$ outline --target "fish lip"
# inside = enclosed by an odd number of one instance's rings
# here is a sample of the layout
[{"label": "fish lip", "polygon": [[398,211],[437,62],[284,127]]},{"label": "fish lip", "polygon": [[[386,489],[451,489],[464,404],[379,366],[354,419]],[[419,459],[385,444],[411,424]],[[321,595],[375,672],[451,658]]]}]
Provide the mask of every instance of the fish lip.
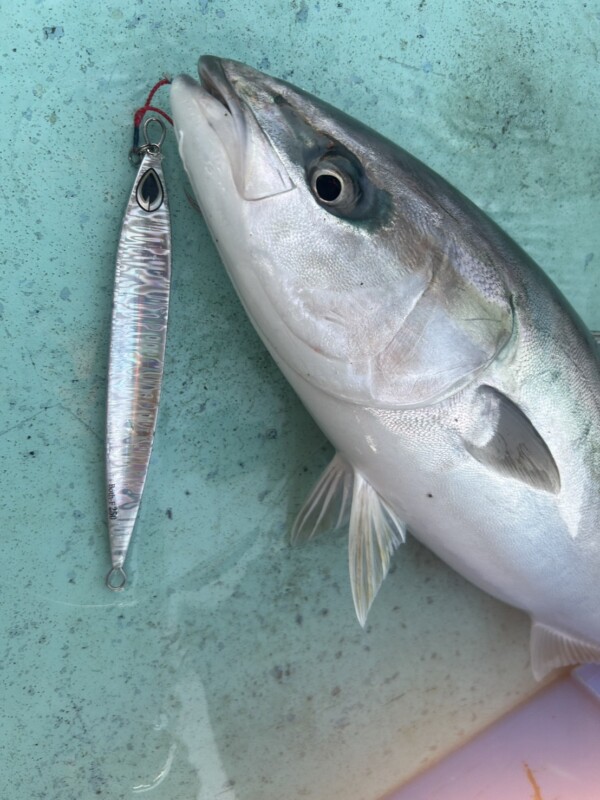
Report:
[{"label": "fish lip", "polygon": [[[224,110],[231,118],[237,141],[235,152],[230,146],[229,157],[236,185],[241,196],[248,201],[272,197],[291,190],[295,186],[266,131],[257,112],[269,104],[268,76],[239,62],[210,55],[201,55],[198,61],[198,71],[201,89],[214,100],[221,104]],[[258,151],[263,154],[258,170],[253,162]],[[267,97],[262,97],[264,91]]]},{"label": "fish lip", "polygon": [[244,150],[247,137],[248,112],[228,78],[224,64],[224,60],[219,57],[210,55],[201,55],[198,61],[198,72],[201,88],[208,94],[220,103],[231,116],[240,147]]},{"label": "fish lip", "polygon": [[202,88],[217,100],[235,117],[241,116],[241,110],[239,100],[227,77],[222,61],[219,57],[208,55],[204,55],[199,58],[198,65],[198,72]]}]

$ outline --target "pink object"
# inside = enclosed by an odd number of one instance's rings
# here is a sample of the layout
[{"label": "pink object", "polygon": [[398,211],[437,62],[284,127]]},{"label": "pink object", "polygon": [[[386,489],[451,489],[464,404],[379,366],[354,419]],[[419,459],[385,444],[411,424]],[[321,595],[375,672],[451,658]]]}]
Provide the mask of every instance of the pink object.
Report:
[{"label": "pink object", "polygon": [[470,742],[420,776],[388,796],[387,800],[600,800],[600,666],[588,665],[576,669],[570,677],[561,679],[542,691],[524,705],[504,717]]}]

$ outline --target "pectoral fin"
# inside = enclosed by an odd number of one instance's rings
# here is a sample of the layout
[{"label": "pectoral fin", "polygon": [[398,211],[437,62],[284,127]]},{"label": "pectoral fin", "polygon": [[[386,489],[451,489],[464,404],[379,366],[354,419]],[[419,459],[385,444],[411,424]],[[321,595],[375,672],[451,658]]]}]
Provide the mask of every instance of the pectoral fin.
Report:
[{"label": "pectoral fin", "polygon": [[466,449],[476,460],[504,475],[514,478],[535,488],[558,494],[561,484],[558,468],[547,445],[530,420],[520,408],[501,392],[489,386],[483,386],[478,389],[477,396],[480,424],[474,426],[469,436],[463,437]]},{"label": "pectoral fin", "polygon": [[370,607],[388,572],[392,555],[399,545],[405,541],[406,529],[405,525],[382,499],[360,473],[355,472],[349,533],[349,561],[351,584],[356,613],[360,624],[364,627]]},{"label": "pectoral fin", "polygon": [[536,680],[542,680],[550,671],[563,667],[586,663],[600,663],[600,646],[564,633],[542,623],[534,622],[532,626],[530,647],[532,671]]}]

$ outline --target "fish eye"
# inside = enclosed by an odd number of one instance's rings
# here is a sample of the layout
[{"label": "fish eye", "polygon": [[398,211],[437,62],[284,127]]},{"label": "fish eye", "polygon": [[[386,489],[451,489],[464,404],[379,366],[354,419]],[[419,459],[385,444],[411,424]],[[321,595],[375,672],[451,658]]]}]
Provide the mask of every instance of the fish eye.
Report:
[{"label": "fish eye", "polygon": [[319,198],[325,202],[333,202],[338,199],[343,190],[343,185],[339,177],[331,173],[322,173],[317,175],[314,181],[314,187]]},{"label": "fish eye", "polygon": [[[330,161],[318,164],[312,171],[310,175],[310,188],[316,199],[323,205],[337,209],[351,209],[357,201],[359,194],[358,189],[350,169],[346,170],[342,164]],[[336,159],[337,162],[342,159]]]},{"label": "fish eye", "polygon": [[375,183],[359,158],[341,143],[329,140],[325,147],[321,141],[316,148],[304,150],[305,185],[318,205],[331,215],[349,223],[377,228],[384,224],[389,219],[393,206],[389,193]]}]

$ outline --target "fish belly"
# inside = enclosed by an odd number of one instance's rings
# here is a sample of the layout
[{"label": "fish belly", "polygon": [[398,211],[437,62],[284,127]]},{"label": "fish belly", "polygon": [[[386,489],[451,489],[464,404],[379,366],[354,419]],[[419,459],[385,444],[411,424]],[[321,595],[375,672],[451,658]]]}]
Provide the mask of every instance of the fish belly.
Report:
[{"label": "fish belly", "polygon": [[[453,427],[443,412],[433,415],[362,408],[321,392],[283,364],[278,364],[335,449],[360,473],[406,524],[410,533],[465,578],[493,596],[530,614],[534,620],[600,644],[600,542],[595,533],[574,535],[568,524],[570,498],[561,493],[560,497],[497,474],[474,460],[448,431]],[[593,523],[595,510],[592,504],[587,510],[590,527]]]}]

